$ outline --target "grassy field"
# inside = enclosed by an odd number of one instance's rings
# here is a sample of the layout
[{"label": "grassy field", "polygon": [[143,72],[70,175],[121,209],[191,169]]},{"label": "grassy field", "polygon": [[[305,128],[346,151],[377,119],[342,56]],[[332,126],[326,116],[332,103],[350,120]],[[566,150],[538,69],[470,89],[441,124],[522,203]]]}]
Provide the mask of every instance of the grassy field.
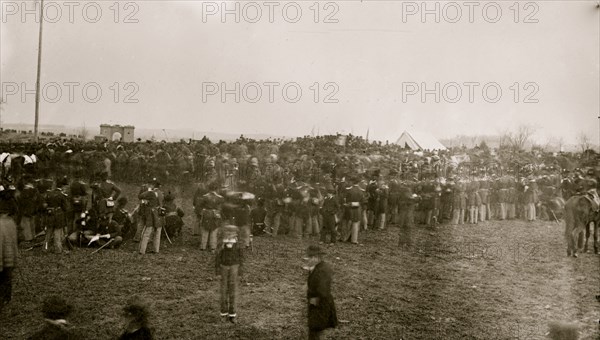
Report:
[{"label": "grassy field", "polygon": [[[576,322],[580,325],[582,339],[599,339],[600,304],[594,299],[600,288],[600,256],[585,253],[577,259],[567,257],[562,225],[548,222],[494,221],[477,225],[418,227],[411,231],[411,245],[397,248],[399,229],[392,227],[386,230],[363,232],[360,237],[361,245],[340,244],[327,248],[327,259],[335,270],[333,290],[341,325],[326,336],[332,339],[545,339],[549,322],[557,320]],[[160,254],[136,255],[134,243],[125,244],[123,248],[91,254],[92,249],[78,249],[65,256],[44,254],[38,249],[21,253],[20,270],[15,273],[15,289],[11,311],[0,316],[0,339],[22,339],[41,327],[40,301],[49,294],[57,293],[66,297],[77,307],[70,320],[90,339],[110,339],[121,333],[122,321],[118,314],[129,295],[138,294],[151,301],[153,325],[157,339],[300,339],[306,337],[305,296],[306,273],[301,269],[303,251],[311,241],[294,239],[284,236],[274,238],[254,237],[254,250],[249,256],[241,290],[238,324],[221,323],[218,314],[218,278],[214,275],[213,254],[199,251],[199,238],[191,236],[191,225],[195,223],[190,202],[191,187],[172,188],[186,212],[184,239],[176,240],[172,246],[163,240]],[[134,187],[125,185],[125,191],[133,197]]]}]

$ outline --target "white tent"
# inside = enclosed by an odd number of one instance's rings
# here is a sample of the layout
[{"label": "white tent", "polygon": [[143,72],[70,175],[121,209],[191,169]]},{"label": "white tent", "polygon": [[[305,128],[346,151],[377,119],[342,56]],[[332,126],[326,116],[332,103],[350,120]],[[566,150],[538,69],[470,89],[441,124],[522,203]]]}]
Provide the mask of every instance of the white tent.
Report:
[{"label": "white tent", "polygon": [[404,131],[400,137],[395,143],[405,148],[409,148],[413,150],[446,150],[446,147],[442,144],[434,137],[428,133],[411,131],[412,132]]}]

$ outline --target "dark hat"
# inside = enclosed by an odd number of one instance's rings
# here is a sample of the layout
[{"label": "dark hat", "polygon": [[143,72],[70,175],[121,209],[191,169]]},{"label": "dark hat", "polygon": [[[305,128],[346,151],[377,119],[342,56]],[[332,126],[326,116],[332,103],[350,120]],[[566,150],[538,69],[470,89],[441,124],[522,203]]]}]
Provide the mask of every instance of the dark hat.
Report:
[{"label": "dark hat", "polygon": [[57,186],[60,187],[67,185],[68,185],[68,180],[67,176],[63,176],[63,177],[57,180]]},{"label": "dark hat", "polygon": [[122,196],[117,199],[117,204],[122,205],[120,206],[125,206],[128,202],[128,201],[127,197],[123,196]]},{"label": "dark hat", "polygon": [[156,186],[160,186],[161,185],[160,181],[156,178],[153,178],[152,180],[152,184]]},{"label": "dark hat", "polygon": [[45,318],[52,320],[66,319],[73,309],[73,307],[69,304],[62,298],[58,296],[50,296],[45,299],[42,304],[42,312]]},{"label": "dark hat", "polygon": [[309,257],[320,256],[325,254],[325,253],[319,246],[315,245],[311,245],[307,248],[306,252],[306,256]]},{"label": "dark hat", "polygon": [[128,299],[126,306],[123,309],[124,312],[135,317],[136,319],[141,320],[146,320],[149,315],[149,309],[146,301],[139,297],[134,295]]}]

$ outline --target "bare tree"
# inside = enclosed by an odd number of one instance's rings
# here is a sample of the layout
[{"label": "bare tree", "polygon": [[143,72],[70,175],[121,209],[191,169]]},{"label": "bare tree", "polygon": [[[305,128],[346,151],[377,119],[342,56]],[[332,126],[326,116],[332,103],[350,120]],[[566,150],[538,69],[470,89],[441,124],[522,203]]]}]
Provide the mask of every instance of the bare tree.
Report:
[{"label": "bare tree", "polygon": [[577,138],[577,142],[580,148],[581,148],[581,152],[583,152],[589,149],[591,145],[591,140],[588,135],[584,132],[582,132],[584,131],[580,132]]},{"label": "bare tree", "polygon": [[509,139],[510,145],[514,151],[519,151],[524,150],[525,147],[530,140],[532,136],[536,130],[533,126],[527,125],[520,125],[515,133],[511,133]]}]

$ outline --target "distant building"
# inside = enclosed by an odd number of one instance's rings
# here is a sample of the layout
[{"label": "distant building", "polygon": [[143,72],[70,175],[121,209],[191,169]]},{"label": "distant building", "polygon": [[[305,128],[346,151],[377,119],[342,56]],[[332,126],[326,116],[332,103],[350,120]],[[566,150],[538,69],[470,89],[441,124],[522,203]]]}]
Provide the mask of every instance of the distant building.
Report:
[{"label": "distant building", "polygon": [[134,131],[135,127],[130,125],[123,126],[119,125],[102,124],[100,127],[100,136],[110,141],[121,141],[127,143],[134,142]]}]

